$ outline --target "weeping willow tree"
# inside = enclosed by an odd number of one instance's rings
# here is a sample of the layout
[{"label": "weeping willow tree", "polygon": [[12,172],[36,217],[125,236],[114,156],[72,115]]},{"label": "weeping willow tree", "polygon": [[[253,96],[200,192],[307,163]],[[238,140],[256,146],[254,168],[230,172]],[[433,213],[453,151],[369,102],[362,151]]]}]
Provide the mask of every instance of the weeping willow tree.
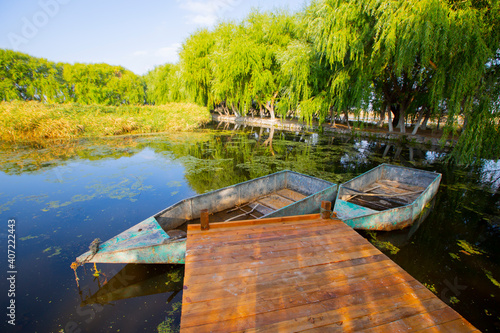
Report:
[{"label": "weeping willow tree", "polygon": [[209,101],[211,86],[211,82],[213,78],[210,59],[215,43],[215,34],[206,29],[202,29],[191,35],[184,43],[179,54],[180,58],[180,64],[185,85],[189,100],[202,105],[207,106]]},{"label": "weeping willow tree", "polygon": [[212,57],[214,79],[213,84],[213,96],[216,103],[225,103],[231,106],[233,112],[237,114],[245,114],[255,104],[261,111],[261,116],[263,108],[268,111],[271,119],[274,119],[285,87],[281,65],[280,56],[290,44],[296,40],[296,24],[293,16],[286,12],[265,12],[253,11],[242,23],[236,24],[229,22],[220,24],[214,32],[217,41],[215,50]]},{"label": "weeping willow tree", "polygon": [[366,63],[368,56],[367,52],[374,33],[370,25],[371,19],[362,12],[362,8],[354,1],[315,1],[305,10],[304,17],[307,34],[312,41],[315,49],[324,65],[329,69],[330,75],[324,87],[324,94],[328,96],[330,100],[332,111],[343,113],[347,116],[349,111],[357,111],[362,105],[367,103],[370,92],[370,70]]},{"label": "weeping willow tree", "polygon": [[68,84],[70,91],[68,98],[71,101],[83,104],[95,104],[110,105],[133,104],[144,104],[145,100],[145,88],[144,83],[141,78],[132,72],[120,66],[113,66],[106,64],[85,64],[77,63],[75,64],[65,64],[63,70],[63,76],[66,83]]},{"label": "weeping willow tree", "polygon": [[188,98],[183,78],[182,71],[180,64],[172,64],[168,63],[163,65],[155,67],[155,68],[144,75],[143,78],[147,88],[146,95],[146,102],[149,104],[155,104],[159,105],[171,102],[178,102],[187,100]]},{"label": "weeping willow tree", "polygon": [[98,104],[109,105],[132,104],[143,104],[145,87],[141,78],[123,67],[104,64],[79,64],[55,63],[42,58],[38,58],[14,51],[0,49],[0,100],[10,101],[15,100],[36,101],[52,103],[77,102],[83,104]]},{"label": "weeping willow tree", "polygon": [[447,117],[443,140],[447,138],[451,131],[457,130],[460,119],[464,119],[461,135],[454,156],[464,163],[486,154],[485,144],[494,142],[500,145],[498,101],[498,92],[491,88],[491,84],[498,86],[499,10],[499,1],[449,1],[431,0],[383,1],[377,0],[361,1],[317,0],[307,10],[308,29],[314,38],[316,48],[334,71],[330,84],[336,105],[344,107],[352,107],[360,104],[374,86],[378,97],[397,118],[401,132],[405,132],[405,120],[408,113],[427,109],[436,114],[444,109]]},{"label": "weeping willow tree", "polygon": [[64,102],[67,97],[67,86],[63,80],[62,69],[62,64],[55,63],[42,58],[36,58],[23,53],[8,50],[0,49],[0,100],[10,101],[13,100],[33,100],[47,102],[51,103],[56,102]]},{"label": "weeping willow tree", "polygon": [[[273,13],[269,12],[263,13],[257,12],[253,12],[244,23],[248,32],[248,36],[253,39],[256,44],[255,49],[257,56],[250,83],[252,96],[259,105],[263,105],[270,115],[271,119],[275,119],[276,107],[280,102],[285,86],[282,69],[279,60],[279,56],[293,41],[297,39],[297,29],[294,17],[287,12],[283,11]],[[285,115],[287,110],[279,108],[280,114]]]}]

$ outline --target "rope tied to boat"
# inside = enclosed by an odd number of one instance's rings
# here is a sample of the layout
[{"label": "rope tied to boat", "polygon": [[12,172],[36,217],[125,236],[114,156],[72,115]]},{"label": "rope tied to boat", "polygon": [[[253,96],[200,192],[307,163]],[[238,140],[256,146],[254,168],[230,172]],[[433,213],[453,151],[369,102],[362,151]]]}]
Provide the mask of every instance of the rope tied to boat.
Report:
[{"label": "rope tied to boat", "polygon": [[102,241],[98,238],[97,238],[93,240],[89,246],[89,248],[91,252],[91,258],[89,254],[89,257],[85,259],[85,262],[92,259],[97,253],[99,250],[99,246],[101,242]]},{"label": "rope tied to boat", "polygon": [[73,269],[75,274],[75,278],[78,288],[79,286],[79,279],[77,273],[77,269],[78,267],[83,265],[88,262],[96,255],[99,250],[99,248],[101,241],[99,238],[97,238],[93,240],[89,246],[90,253],[89,256],[82,261],[78,261],[78,260],[74,262],[70,265],[71,269]]}]

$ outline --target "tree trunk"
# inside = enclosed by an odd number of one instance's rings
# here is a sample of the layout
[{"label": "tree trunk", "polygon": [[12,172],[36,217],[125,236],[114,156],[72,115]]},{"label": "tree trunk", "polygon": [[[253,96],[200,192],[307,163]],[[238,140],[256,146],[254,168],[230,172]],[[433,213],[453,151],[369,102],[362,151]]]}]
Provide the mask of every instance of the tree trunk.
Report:
[{"label": "tree trunk", "polygon": [[348,110],[345,110],[344,114],[344,118],[349,130],[351,130],[351,125],[350,127],[349,119]]},{"label": "tree trunk", "polygon": [[386,109],[384,108],[382,108],[380,112],[380,116],[379,120],[376,125],[376,126],[381,128],[381,126],[382,128],[385,122],[385,117]]},{"label": "tree trunk", "polygon": [[266,109],[270,112],[270,116],[271,120],[273,120],[275,119],[274,104],[275,101],[277,96],[278,96],[279,91],[276,91],[274,95],[273,96],[270,101],[268,101],[265,105]]},{"label": "tree trunk", "polygon": [[241,116],[236,108],[235,109],[233,102],[231,105],[232,110],[236,117],[240,117]]},{"label": "tree trunk", "polygon": [[400,110],[399,122],[400,130],[401,133],[405,133],[406,132],[406,128],[405,126],[406,124],[405,109],[401,107]]},{"label": "tree trunk", "polygon": [[428,108],[425,113],[425,117],[423,122],[421,126],[419,127],[423,130],[426,130],[427,128],[427,124],[430,117],[430,111]]},{"label": "tree trunk", "polygon": [[330,125],[331,127],[335,127],[335,118],[333,114],[333,106],[331,106],[330,109],[330,116],[331,120]]},{"label": "tree trunk", "polygon": [[468,116],[466,115],[465,114],[462,128],[461,133],[462,131],[462,133],[466,131],[468,124]]},{"label": "tree trunk", "polygon": [[400,156],[402,152],[403,147],[402,149],[402,147],[397,147],[395,154],[394,159],[398,159]]},{"label": "tree trunk", "polygon": [[269,111],[271,120],[274,120],[275,119],[274,106],[272,102],[268,102],[265,107]]},{"label": "tree trunk", "polygon": [[391,145],[387,145],[385,148],[382,158],[383,157],[384,159],[387,155],[391,147]]},{"label": "tree trunk", "polygon": [[393,132],[394,131],[393,126],[392,113],[390,104],[387,104],[386,108],[388,116],[388,120],[389,132]]},{"label": "tree trunk", "polygon": [[391,109],[390,109],[394,117],[393,116],[392,126],[394,127],[398,127],[400,122],[400,106],[396,104],[397,105],[393,105],[394,107],[391,106]]},{"label": "tree trunk", "polygon": [[264,147],[265,146],[269,146],[270,153],[274,156],[275,154],[272,146],[273,142],[274,130],[276,129],[273,127],[271,127],[268,139],[263,142]]},{"label": "tree trunk", "polygon": [[419,113],[419,115],[417,121],[415,125],[415,127],[412,133],[412,135],[415,135],[417,132],[420,126],[420,124],[422,120],[424,114],[424,110],[421,110]]}]

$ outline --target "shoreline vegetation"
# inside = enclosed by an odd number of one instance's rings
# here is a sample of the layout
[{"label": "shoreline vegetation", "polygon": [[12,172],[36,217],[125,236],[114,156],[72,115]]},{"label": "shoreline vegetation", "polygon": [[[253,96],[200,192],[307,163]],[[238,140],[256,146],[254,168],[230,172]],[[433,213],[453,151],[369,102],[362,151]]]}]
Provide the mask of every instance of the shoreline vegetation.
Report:
[{"label": "shoreline vegetation", "polygon": [[210,114],[207,108],[190,103],[169,103],[164,105],[154,106],[149,105],[141,106],[122,105],[118,106],[88,105],[82,105],[73,103],[65,104],[48,104],[32,101],[26,102],[18,101],[0,102],[0,140],[9,142],[28,143],[37,143],[49,139],[69,139],[87,137],[118,136],[116,135],[191,131],[210,120]]},{"label": "shoreline vegetation", "polygon": [[[500,2],[463,2],[439,0],[412,0],[395,2],[387,0],[352,1],[314,0],[295,13],[277,9],[268,13],[254,9],[244,19],[237,21],[221,21],[211,28],[197,30],[184,41],[179,51],[179,62],[160,65],[143,75],[138,75],[125,68],[102,63],[58,63],[11,50],[0,49],[0,101],[38,101],[47,105],[36,107],[32,104],[17,104],[19,114],[4,110],[9,119],[0,119],[3,129],[1,140],[28,140],[41,138],[113,135],[189,129],[195,115],[193,106],[182,115],[165,111],[161,105],[182,102],[203,106],[201,119],[209,119],[209,110],[227,117],[259,117],[263,119],[297,119],[309,126],[316,121],[320,126],[329,122],[337,129],[336,119],[343,119],[349,133],[351,122],[365,131],[375,132],[387,129],[390,137],[406,139],[416,134],[428,135],[427,123],[436,122],[441,144],[453,146],[449,159],[460,164],[473,164],[485,159],[498,159],[500,155]],[[369,112],[369,120],[359,123],[360,112]],[[375,120],[378,128],[368,129]],[[8,104],[2,108],[12,109]]]}]

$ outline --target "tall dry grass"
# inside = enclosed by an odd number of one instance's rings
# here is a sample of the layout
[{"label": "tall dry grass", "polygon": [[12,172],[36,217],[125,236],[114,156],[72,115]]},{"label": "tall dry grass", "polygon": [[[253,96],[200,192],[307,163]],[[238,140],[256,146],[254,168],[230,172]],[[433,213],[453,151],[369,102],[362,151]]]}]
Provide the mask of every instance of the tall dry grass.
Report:
[{"label": "tall dry grass", "polygon": [[5,141],[22,142],[35,142],[48,139],[54,139],[84,137],[96,137],[128,134],[191,131],[209,120],[210,114],[206,108],[187,103],[171,103],[166,105],[152,106],[112,106],[65,104],[45,104],[38,102],[28,102],[15,101],[11,102],[0,102],[0,139]]}]

